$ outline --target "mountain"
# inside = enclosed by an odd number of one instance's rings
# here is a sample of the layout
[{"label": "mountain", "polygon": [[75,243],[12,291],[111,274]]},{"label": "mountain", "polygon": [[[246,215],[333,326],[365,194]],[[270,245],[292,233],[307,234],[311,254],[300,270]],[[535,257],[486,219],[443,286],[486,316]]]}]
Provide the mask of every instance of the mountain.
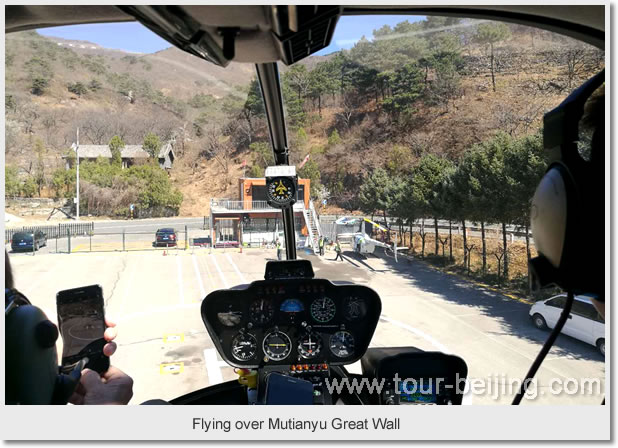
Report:
[{"label": "mountain", "polygon": [[[378,167],[414,164],[427,151],[456,162],[466,149],[501,130],[515,136],[538,132],[544,112],[558,104],[571,90],[603,65],[603,53],[559,35],[509,24],[508,37],[493,44],[495,55],[475,37],[476,23],[449,34],[432,31],[425,22],[403,23],[392,29],[382,28],[373,41],[361,40],[350,50],[306,58],[294,67],[281,67],[292,160],[293,164],[312,154],[304,173],[331,192],[331,202],[343,207],[356,208],[359,188],[367,174]],[[149,132],[165,141],[176,136],[178,157],[169,179],[184,195],[181,215],[207,214],[209,197],[236,197],[235,177],[241,175],[243,161],[247,161],[248,174],[259,175],[270,158],[266,144],[269,139],[253,65],[233,63],[223,69],[172,47],[152,54],[140,54],[105,48],[91,42],[45,37],[31,31],[6,35],[6,165],[17,168],[22,180],[36,176],[36,164],[44,160],[43,193],[56,194],[52,180],[54,171],[63,167],[62,157],[74,140],[79,126],[81,143],[106,144],[117,134],[128,144],[141,144]]]}]

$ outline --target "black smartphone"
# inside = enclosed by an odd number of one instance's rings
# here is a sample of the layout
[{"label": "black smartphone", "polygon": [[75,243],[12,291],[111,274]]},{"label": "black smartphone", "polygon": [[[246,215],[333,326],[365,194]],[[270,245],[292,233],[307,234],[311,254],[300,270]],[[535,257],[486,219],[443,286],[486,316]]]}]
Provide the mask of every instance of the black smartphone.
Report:
[{"label": "black smartphone", "polygon": [[265,400],[267,405],[313,405],[313,384],[309,381],[273,372],[267,377],[266,392]]},{"label": "black smartphone", "polygon": [[60,291],[56,297],[58,318],[60,331],[63,341],[62,368],[63,372],[71,371],[77,363],[87,358],[85,367],[102,373],[109,369],[109,358],[103,354],[103,348],[106,342],[104,338],[105,325],[103,290],[98,284],[84,287]]}]

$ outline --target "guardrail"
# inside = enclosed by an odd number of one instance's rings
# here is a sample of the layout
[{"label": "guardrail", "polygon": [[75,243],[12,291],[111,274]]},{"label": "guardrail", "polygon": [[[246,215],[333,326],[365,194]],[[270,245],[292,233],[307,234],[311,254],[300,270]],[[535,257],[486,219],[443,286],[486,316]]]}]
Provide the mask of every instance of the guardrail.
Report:
[{"label": "guardrail", "polygon": [[[420,219],[413,222],[412,229],[420,229],[424,225],[425,230],[428,234],[434,230],[434,223],[433,219]],[[525,237],[525,230],[524,226],[506,225],[506,233],[518,237]],[[321,215],[319,219],[322,225],[333,225],[336,220],[344,216],[353,216],[351,215]],[[485,232],[502,233],[502,228],[501,224],[485,224]],[[480,232],[481,228],[478,222],[470,221],[466,221],[466,231]],[[399,231],[398,222],[399,218],[395,217],[386,217],[391,230]],[[442,230],[449,229],[449,220],[438,219],[438,229]],[[461,232],[461,221],[453,221],[450,226],[454,232]],[[373,221],[379,224],[383,225],[384,219],[375,215]],[[410,229],[407,224],[403,226],[406,231]],[[529,236],[532,237],[532,233],[530,229],[528,231]],[[362,218],[365,216],[355,216],[354,217]],[[356,224],[356,229],[359,227]]]},{"label": "guardrail", "polygon": [[9,243],[12,239],[13,235],[20,232],[33,233],[36,231],[40,231],[47,235],[47,239],[67,238],[69,234],[70,236],[88,235],[94,232],[94,222],[80,222],[78,223],[59,223],[58,225],[50,226],[28,226],[17,228],[5,229],[5,244]]},{"label": "guardrail", "polygon": [[[267,201],[257,200],[259,201],[246,201],[222,199],[211,199],[211,210],[214,212],[237,211],[271,211],[276,212],[281,210],[272,207],[268,205]],[[301,210],[305,207],[302,202],[298,202],[292,207],[296,210]]]}]

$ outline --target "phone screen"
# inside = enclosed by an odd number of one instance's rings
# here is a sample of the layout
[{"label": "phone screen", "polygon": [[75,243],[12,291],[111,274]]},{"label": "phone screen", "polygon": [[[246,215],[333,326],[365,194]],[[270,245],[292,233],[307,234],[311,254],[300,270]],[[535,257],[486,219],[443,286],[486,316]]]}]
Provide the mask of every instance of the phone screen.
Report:
[{"label": "phone screen", "polygon": [[62,366],[67,370],[71,368],[78,362],[87,357],[89,361],[85,366],[103,373],[109,366],[109,359],[103,353],[105,324],[103,295],[101,287],[96,285],[61,291],[57,295],[57,308],[60,330],[63,340]]}]

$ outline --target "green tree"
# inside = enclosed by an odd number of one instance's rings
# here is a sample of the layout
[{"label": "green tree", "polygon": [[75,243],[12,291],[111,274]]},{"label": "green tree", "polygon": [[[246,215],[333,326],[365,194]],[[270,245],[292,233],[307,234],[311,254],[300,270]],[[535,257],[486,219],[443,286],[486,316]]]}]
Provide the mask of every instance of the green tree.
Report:
[{"label": "green tree", "polygon": [[330,146],[334,146],[339,144],[343,141],[342,140],[336,128],[331,133],[328,138],[328,145]]},{"label": "green tree", "polygon": [[[253,165],[261,168],[262,172],[265,168],[274,164],[274,157],[272,149],[269,143],[265,142],[254,142],[249,145],[250,152],[253,160]],[[252,176],[255,177],[263,177],[261,176]]]},{"label": "green tree", "polygon": [[505,157],[506,174],[512,193],[512,206],[514,210],[513,219],[514,224],[525,228],[527,259],[531,257],[530,251],[529,230],[531,203],[532,198],[537,187],[547,168],[547,154],[544,150],[542,132],[537,133],[517,139],[512,146],[508,147]]},{"label": "green tree", "polygon": [[444,181],[452,166],[451,162],[444,158],[438,157],[432,154],[426,154],[420,159],[418,164],[413,168],[411,180],[412,192],[412,196],[417,209],[417,213],[424,217],[431,217],[434,219],[435,239],[435,252],[437,255],[439,246],[438,219],[442,210],[440,209],[441,203],[435,200],[436,186],[440,185]]},{"label": "green tree", "polygon": [[316,198],[318,195],[322,187],[320,169],[318,163],[314,160],[310,158],[305,164],[298,172],[298,177],[301,178],[310,179],[311,183],[311,197]]},{"label": "green tree", "polygon": [[150,132],[144,137],[143,144],[143,149],[150,154],[151,157],[156,160],[157,157],[162,144],[159,138],[156,134]]},{"label": "green tree", "polygon": [[506,231],[506,226],[515,220],[519,211],[515,205],[517,201],[517,194],[513,180],[509,177],[506,159],[506,154],[512,153],[515,140],[506,133],[498,132],[495,136],[472,147],[464,157],[464,160],[468,159],[469,163],[461,165],[468,166],[469,188],[471,198],[468,216],[485,221],[501,223],[503,238],[503,266],[504,278],[508,280],[509,270],[509,258]]},{"label": "green tree", "polygon": [[391,147],[386,156],[386,161],[385,166],[390,173],[398,175],[409,173],[412,169],[412,164],[414,159],[410,148],[406,146],[396,144]]},{"label": "green tree", "polygon": [[48,87],[50,82],[53,77],[53,72],[51,66],[48,61],[39,57],[34,57],[24,64],[24,66],[29,79],[31,93],[35,95],[42,95]]},{"label": "green tree", "polygon": [[496,92],[495,74],[494,51],[494,46],[498,43],[507,39],[510,37],[510,31],[507,25],[501,22],[492,22],[488,23],[483,23],[478,25],[477,32],[475,36],[476,40],[483,45],[489,46],[490,50],[490,68],[492,81],[493,91]]},{"label": "green tree", "polygon": [[328,65],[324,63],[319,63],[309,74],[309,78],[308,95],[315,101],[317,98],[319,116],[321,117],[322,113],[322,97],[328,92],[334,90],[335,79],[331,75],[328,69]]},{"label": "green tree", "polygon": [[283,75],[283,82],[287,84],[291,88],[297,92],[298,98],[299,101],[306,97],[308,93],[310,84],[310,77],[305,66],[301,64],[294,64]]},{"label": "green tree", "polygon": [[20,182],[18,176],[18,170],[16,167],[5,165],[5,196],[18,196],[20,193]]},{"label": "green tree", "polygon": [[40,197],[42,194],[42,189],[47,182],[46,171],[46,164],[45,157],[47,150],[42,140],[38,138],[35,141],[33,150],[35,154],[35,160],[32,173],[33,179],[37,187],[38,196]]},{"label": "green tree", "polygon": [[173,187],[169,177],[166,172],[154,164],[144,164],[142,165],[134,165],[120,173],[120,176],[127,181],[129,185],[136,186],[139,190],[138,199],[140,207],[146,209],[157,207],[168,207],[178,211],[182,203],[183,197],[182,193]]},{"label": "green tree", "polygon": [[69,170],[63,168],[59,168],[52,173],[52,185],[56,193],[56,197],[61,198],[69,198],[73,196],[74,186],[76,179],[75,175],[76,175],[74,168]]},{"label": "green tree", "polygon": [[387,98],[383,101],[384,108],[396,118],[403,114],[409,115],[413,112],[412,107],[414,103],[420,96],[422,92],[424,84],[422,71],[417,64],[406,64],[395,72],[395,75],[390,89],[392,93],[391,97]]},{"label": "green tree", "polygon": [[[451,171],[438,188],[438,193],[449,218],[462,223],[462,231],[464,254],[463,264],[466,268],[468,264],[466,221],[468,216],[471,202],[469,191],[470,176],[460,163],[456,169]],[[450,253],[452,259],[452,247]]]},{"label": "green tree", "polygon": [[35,179],[32,177],[28,177],[21,186],[21,192],[24,197],[26,197],[30,198],[35,197],[35,196],[37,192],[37,185]]},{"label": "green tree", "polygon": [[249,170],[249,177],[254,178],[260,178],[264,177],[265,171],[261,166],[256,165],[252,165],[250,169]]},{"label": "green tree", "polygon": [[384,220],[385,225],[388,229],[387,215],[398,209],[401,202],[401,198],[405,190],[405,183],[402,178],[392,176],[384,169],[378,168],[365,178],[360,190],[359,195],[360,205],[363,212],[372,214],[381,210]]},{"label": "green tree", "polygon": [[195,94],[190,100],[189,98],[188,104],[192,107],[197,109],[214,107],[216,102],[215,98],[211,95],[207,95],[202,93]]},{"label": "green tree", "polygon": [[122,163],[122,158],[121,151],[125,146],[125,144],[121,137],[114,135],[108,145],[111,152],[112,156],[111,160],[113,165],[120,166]]}]

